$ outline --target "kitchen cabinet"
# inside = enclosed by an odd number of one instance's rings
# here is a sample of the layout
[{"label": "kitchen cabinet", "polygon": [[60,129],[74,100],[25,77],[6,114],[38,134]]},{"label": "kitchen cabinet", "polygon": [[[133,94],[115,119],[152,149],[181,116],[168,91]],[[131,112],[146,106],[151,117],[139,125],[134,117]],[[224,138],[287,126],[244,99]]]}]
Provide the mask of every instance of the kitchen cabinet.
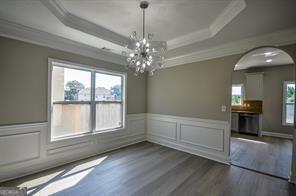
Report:
[{"label": "kitchen cabinet", "polygon": [[234,131],[238,132],[239,130],[239,113],[232,112],[231,117],[231,130]]},{"label": "kitchen cabinet", "polygon": [[246,99],[249,100],[263,100],[263,73],[248,73],[244,75],[246,76]]}]

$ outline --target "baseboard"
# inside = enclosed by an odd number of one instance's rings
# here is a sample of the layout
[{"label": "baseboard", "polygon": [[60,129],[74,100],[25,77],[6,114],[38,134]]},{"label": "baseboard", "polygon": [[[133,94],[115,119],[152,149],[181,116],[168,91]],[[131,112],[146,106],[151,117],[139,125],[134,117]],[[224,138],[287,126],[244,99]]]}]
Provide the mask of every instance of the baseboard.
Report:
[{"label": "baseboard", "polygon": [[268,136],[282,138],[289,139],[293,139],[293,135],[289,134],[278,133],[274,132],[261,131],[262,136]]},{"label": "baseboard", "polygon": [[221,163],[225,164],[230,165],[230,162],[228,157],[220,156],[212,154],[206,153],[208,152],[203,152],[193,148],[191,148],[187,146],[176,143],[163,140],[159,139],[151,138],[152,137],[147,137],[147,141],[171,148],[181,151],[185,152],[202,157],[208,159]]},{"label": "baseboard", "polygon": [[296,177],[289,176],[288,182],[296,185]]},{"label": "baseboard", "polygon": [[148,141],[189,153],[209,159],[225,164],[229,164],[230,127],[228,121],[220,121],[216,120],[187,117],[173,116],[169,115],[155,114],[148,113],[146,120],[146,133]]}]

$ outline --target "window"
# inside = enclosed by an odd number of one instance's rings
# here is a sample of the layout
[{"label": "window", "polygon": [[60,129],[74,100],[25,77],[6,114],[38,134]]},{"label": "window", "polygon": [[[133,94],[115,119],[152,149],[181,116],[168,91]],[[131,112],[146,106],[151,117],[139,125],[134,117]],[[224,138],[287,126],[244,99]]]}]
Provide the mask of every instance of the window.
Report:
[{"label": "window", "polygon": [[243,97],[243,85],[241,84],[234,84],[236,85],[232,85],[232,105],[242,105]]},{"label": "window", "polygon": [[54,140],[89,133],[110,130],[119,129],[124,127],[125,109],[124,99],[125,91],[125,74],[102,71],[94,68],[90,68],[83,66],[75,65],[72,63],[50,59],[49,63],[50,71],[50,79],[51,83],[50,87],[50,115],[51,139]]},{"label": "window", "polygon": [[283,87],[283,125],[293,126],[294,124],[294,113],[295,95],[295,82],[291,82],[285,81]]}]

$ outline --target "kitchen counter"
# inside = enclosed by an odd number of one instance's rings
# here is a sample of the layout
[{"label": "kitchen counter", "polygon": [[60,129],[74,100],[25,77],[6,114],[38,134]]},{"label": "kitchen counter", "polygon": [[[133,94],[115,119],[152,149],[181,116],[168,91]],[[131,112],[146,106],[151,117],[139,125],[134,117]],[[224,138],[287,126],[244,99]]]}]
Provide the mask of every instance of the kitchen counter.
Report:
[{"label": "kitchen counter", "polygon": [[257,114],[262,114],[262,112],[248,111],[238,110],[234,110],[230,112],[235,113],[244,113]]}]

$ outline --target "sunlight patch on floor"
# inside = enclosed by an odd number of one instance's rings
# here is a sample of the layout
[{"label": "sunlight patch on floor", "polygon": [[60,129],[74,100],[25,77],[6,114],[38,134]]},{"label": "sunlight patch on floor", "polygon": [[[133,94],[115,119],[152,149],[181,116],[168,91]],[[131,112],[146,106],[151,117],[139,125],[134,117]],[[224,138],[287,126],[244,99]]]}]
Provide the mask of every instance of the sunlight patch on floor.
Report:
[{"label": "sunlight patch on floor", "polygon": [[62,169],[57,172],[52,173],[44,176],[38,177],[20,184],[19,187],[27,187],[28,189],[28,194],[33,195],[51,195],[67,189],[76,185],[91,172],[94,168],[102,163],[108,156],[103,156],[105,157],[100,157],[96,159],[75,165],[74,166]]},{"label": "sunlight patch on floor", "polygon": [[236,137],[235,139],[239,140],[244,141],[255,143],[262,144],[268,144],[265,142],[254,140],[244,138]]},{"label": "sunlight patch on floor", "polygon": [[[84,171],[83,171],[71,176],[56,180],[49,184],[48,184],[43,188],[36,193],[33,194],[35,195],[51,195],[58,192],[65,190],[76,185],[77,184],[93,170],[94,169],[89,169]],[[27,192],[30,193],[34,192],[35,189],[33,189]]]},{"label": "sunlight patch on floor", "polygon": [[69,171],[62,175],[64,177],[69,175],[74,174],[81,171],[96,167],[97,166],[103,162],[108,156],[104,156],[94,160],[85,162],[85,163],[80,164],[74,167]]}]

